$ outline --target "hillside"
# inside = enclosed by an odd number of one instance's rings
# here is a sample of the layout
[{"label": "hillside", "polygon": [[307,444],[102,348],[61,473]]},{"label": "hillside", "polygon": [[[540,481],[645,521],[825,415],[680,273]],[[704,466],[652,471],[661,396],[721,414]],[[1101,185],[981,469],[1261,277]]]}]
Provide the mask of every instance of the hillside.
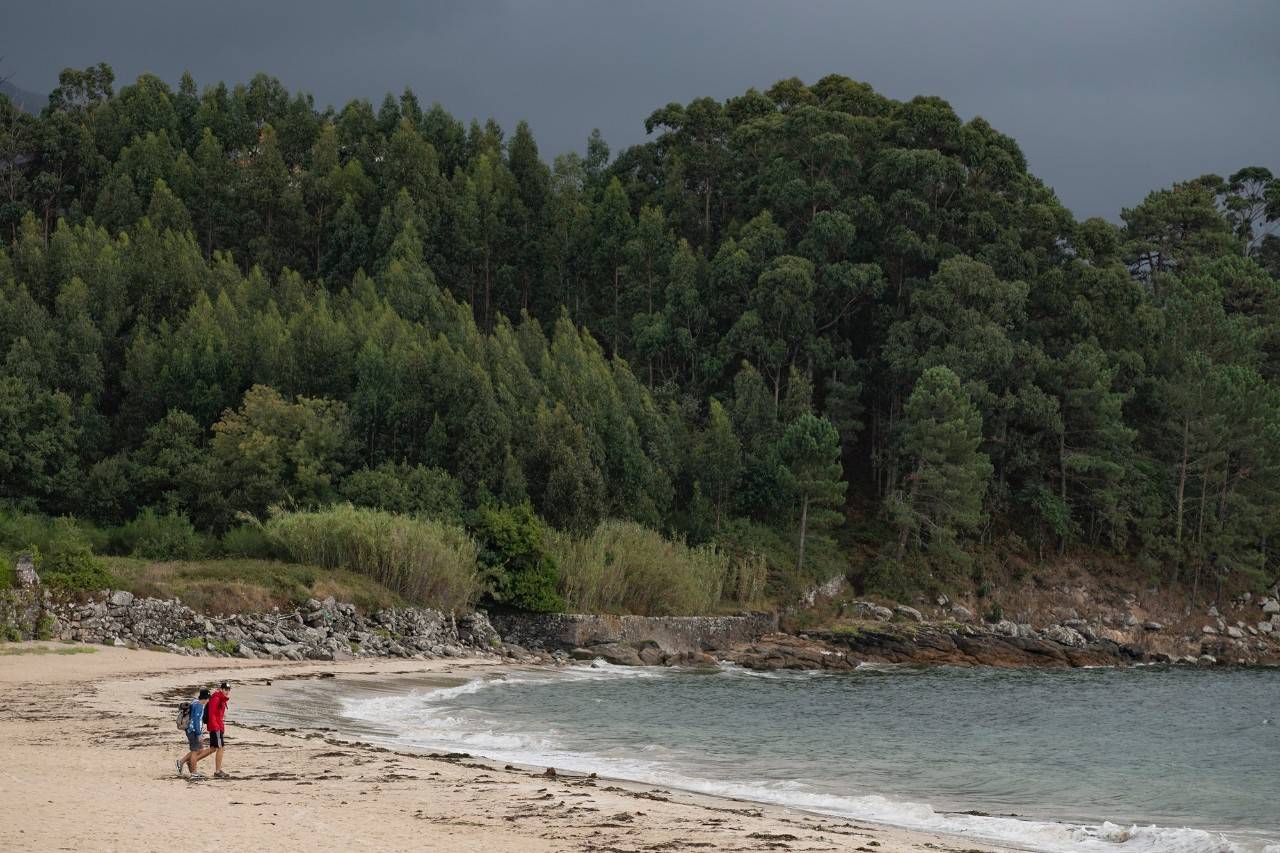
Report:
[{"label": "hillside", "polygon": [[[65,70],[44,114],[28,116],[0,96],[0,149],[8,192],[0,219],[0,502],[13,551],[34,543],[23,531],[62,516],[79,531],[58,559],[95,562],[104,554],[162,560],[245,556],[262,524],[298,555],[331,554],[315,509],[348,505],[353,529],[411,531],[415,546],[384,566],[412,564],[413,595],[527,608],[687,612],[790,602],[813,582],[846,575],[859,592],[903,601],[946,594],[1015,595],[1002,568],[1106,560],[1134,586],[1197,605],[1275,584],[1280,480],[1280,240],[1280,184],[1261,166],[1159,188],[1120,213],[1121,224],[1076,220],[1027,166],[1017,143],[978,117],[965,121],[936,96],[895,102],[842,75],[659,108],[643,121],[652,141],[616,154],[594,133],[583,151],[544,162],[527,124],[463,123],[410,91],[324,110],[265,74],[236,85],[143,77],[118,89],[110,67]],[[354,549],[334,565],[363,569],[369,552]]]}]

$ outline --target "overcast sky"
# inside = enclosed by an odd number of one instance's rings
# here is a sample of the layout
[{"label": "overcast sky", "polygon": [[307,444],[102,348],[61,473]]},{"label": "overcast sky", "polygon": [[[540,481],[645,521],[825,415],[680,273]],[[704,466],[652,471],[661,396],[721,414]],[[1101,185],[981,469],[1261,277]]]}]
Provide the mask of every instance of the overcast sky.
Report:
[{"label": "overcast sky", "polygon": [[1280,2],[1140,2],[1133,0],[880,2],[582,2],[531,0],[469,0],[457,3],[230,0],[219,3],[45,1],[7,4],[0,12],[0,74],[21,88],[47,93],[61,68],[107,61],[116,71],[117,87],[148,71],[173,83],[188,68],[202,87],[215,80],[244,81],[260,70],[279,77],[290,89],[312,91],[320,105],[366,96],[375,102],[409,84],[425,104],[436,100],[462,119],[494,117],[509,129],[522,117],[530,122],[545,158],[581,146],[592,127],[600,127],[614,151],[644,139],[643,119],[658,106],[704,95],[724,98],[795,75],[811,83],[831,72],[866,81],[893,99],[933,93],[947,99],[964,119],[979,114],[1020,143],[1034,172],[1050,184],[1077,216],[1115,216],[1154,188],[1211,171],[1226,174],[1244,165],[1280,166]]}]

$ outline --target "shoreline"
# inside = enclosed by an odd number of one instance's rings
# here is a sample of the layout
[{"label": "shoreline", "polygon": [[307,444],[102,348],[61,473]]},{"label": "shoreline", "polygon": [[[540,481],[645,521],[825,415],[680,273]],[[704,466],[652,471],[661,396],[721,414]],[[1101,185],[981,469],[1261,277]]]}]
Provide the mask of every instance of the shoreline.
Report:
[{"label": "shoreline", "polygon": [[753,850],[868,850],[909,853],[1007,853],[1019,848],[823,815],[784,807],[614,779],[542,772],[488,759],[410,752],[344,738],[338,733],[237,725],[233,694],[225,767],[233,778],[192,783],[174,776],[173,763],[183,749],[168,696],[223,678],[244,681],[361,673],[462,675],[509,665],[498,658],[292,662],[178,657],[164,653],[97,646],[25,643],[5,647],[36,653],[0,655],[0,739],[7,755],[0,773],[0,797],[9,806],[0,817],[0,837],[16,840],[19,849],[169,850],[180,836],[183,848],[396,850],[426,844],[433,850],[545,851],[637,851],[645,849]]}]

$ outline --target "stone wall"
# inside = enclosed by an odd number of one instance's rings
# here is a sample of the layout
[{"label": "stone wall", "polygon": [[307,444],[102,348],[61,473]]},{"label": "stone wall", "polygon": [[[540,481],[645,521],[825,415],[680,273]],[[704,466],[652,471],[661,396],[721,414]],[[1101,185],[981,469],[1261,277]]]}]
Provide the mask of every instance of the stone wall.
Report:
[{"label": "stone wall", "polygon": [[766,634],[777,630],[777,617],[773,614],[758,613],[736,616],[702,617],[656,617],[607,615],[495,613],[490,617],[495,627],[506,641],[531,649],[566,650],[618,644],[631,647],[654,646],[669,654],[698,653],[751,642]]},{"label": "stone wall", "polygon": [[200,615],[175,599],[138,598],[126,591],[117,591],[85,601],[45,601],[51,639],[164,649],[184,654],[299,660],[339,660],[363,657],[461,656],[479,650],[492,650],[501,642],[483,612],[453,615],[425,608],[400,608],[383,610],[368,616],[357,613],[353,605],[313,599],[294,611],[234,615],[223,618]]}]

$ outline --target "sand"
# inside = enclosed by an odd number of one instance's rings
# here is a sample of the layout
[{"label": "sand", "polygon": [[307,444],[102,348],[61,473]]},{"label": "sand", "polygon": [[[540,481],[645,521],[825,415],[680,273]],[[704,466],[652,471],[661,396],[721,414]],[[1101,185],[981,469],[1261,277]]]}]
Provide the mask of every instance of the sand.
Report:
[{"label": "sand", "polygon": [[[173,764],[186,747],[173,723],[175,696],[226,677],[239,682],[349,673],[457,673],[498,663],[484,660],[374,661],[295,663],[198,658],[109,647],[28,643],[0,645],[0,849],[98,851],[315,850],[537,851],[862,851],[954,853],[1008,849],[761,805],[580,776],[554,778],[477,759],[451,759],[391,751],[320,733],[286,732],[236,725],[234,693],[228,716],[225,768],[233,778],[192,782],[176,777]],[[73,648],[94,650],[90,653],[56,654]],[[213,773],[211,758],[200,769]]]}]

